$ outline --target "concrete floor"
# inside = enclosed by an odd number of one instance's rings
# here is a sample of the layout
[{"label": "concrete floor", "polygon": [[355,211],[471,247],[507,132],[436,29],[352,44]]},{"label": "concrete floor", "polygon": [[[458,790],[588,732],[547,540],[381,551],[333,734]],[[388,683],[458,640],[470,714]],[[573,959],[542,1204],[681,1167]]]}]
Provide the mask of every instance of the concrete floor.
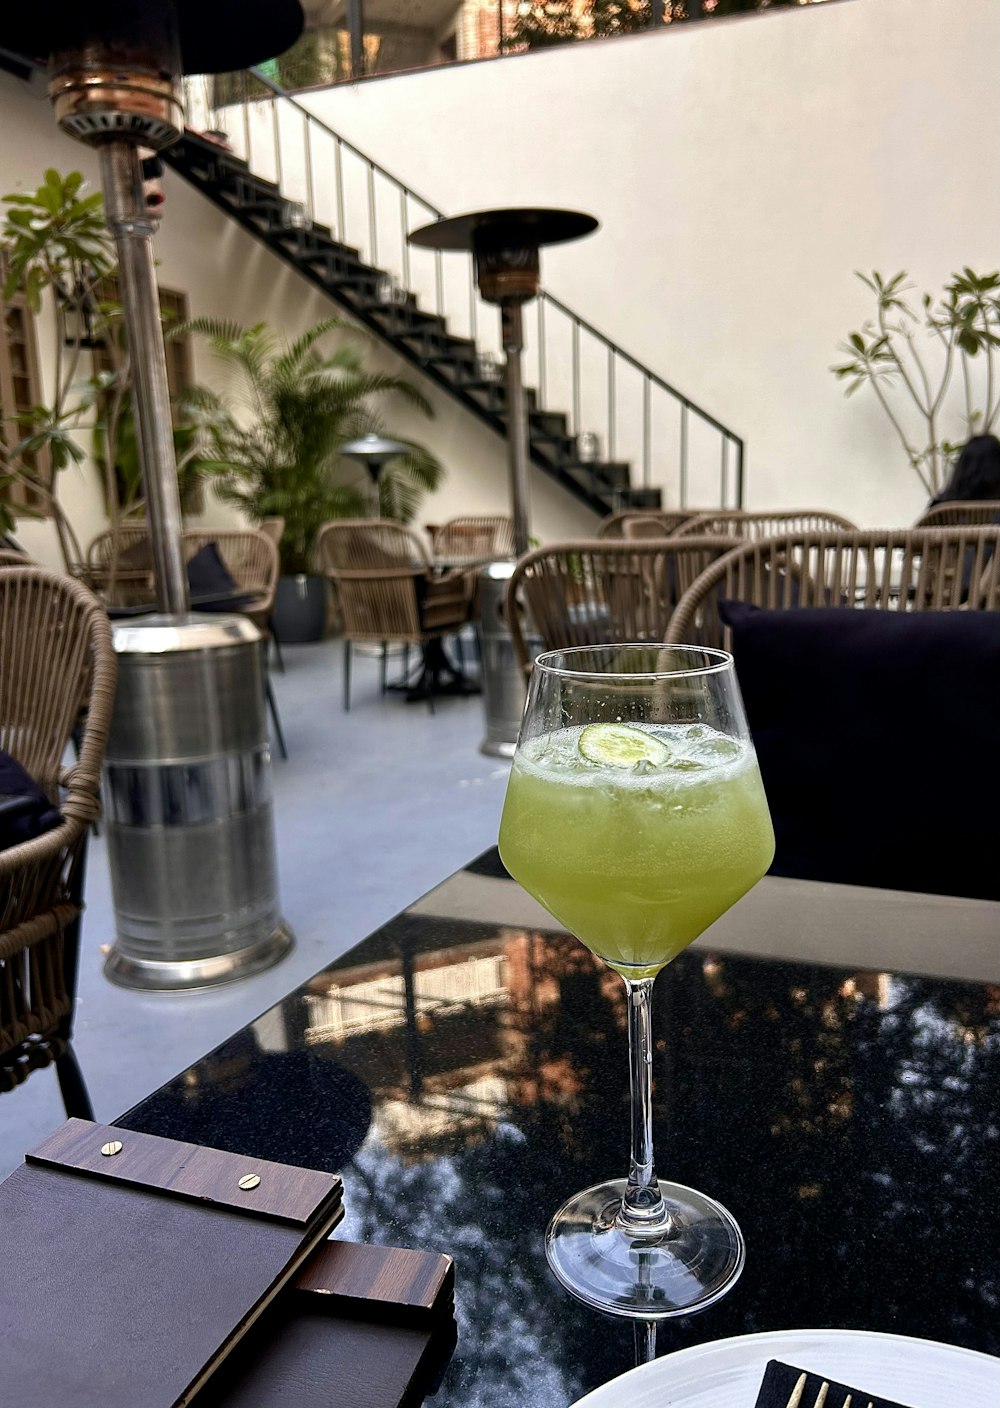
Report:
[{"label": "concrete floor", "polygon": [[[283,911],[298,939],[292,953],[268,972],[213,990],[187,994],[142,994],[115,987],[103,977],[101,948],[113,939],[114,927],[106,851],[102,837],[91,842],[79,979],[75,1045],[98,1120],[111,1120],[495,841],[509,765],[478,752],[485,731],[481,697],[440,699],[432,717],[424,704],[407,704],[401,694],[379,695],[377,658],[354,651],[352,712],[342,709],[342,644],[337,640],[285,649],[286,673],[273,678],[290,757],[273,763],[276,835]],[[35,1071],[22,1087],[0,1098],[0,1177],[8,1174],[28,1149],[65,1118],[53,1070]]]}]

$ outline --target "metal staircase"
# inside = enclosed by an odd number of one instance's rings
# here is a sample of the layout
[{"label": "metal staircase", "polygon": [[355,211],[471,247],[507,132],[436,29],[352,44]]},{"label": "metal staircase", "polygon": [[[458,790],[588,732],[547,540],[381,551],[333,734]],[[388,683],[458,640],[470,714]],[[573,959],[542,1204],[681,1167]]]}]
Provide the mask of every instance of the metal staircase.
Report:
[{"label": "metal staircase", "polygon": [[[442,213],[371,160],[259,72],[228,77],[231,100],[221,109],[189,85],[189,125],[183,140],[162,152],[163,160],[217,205],[497,433],[506,434],[506,399],[496,347],[498,331],[497,311],[480,303],[469,262],[458,278],[442,265],[440,253],[423,255],[406,244],[407,230]],[[528,390],[531,461],[594,511],[660,506],[665,475],[652,473],[657,431],[673,440],[669,476],[671,500],[682,506],[687,502],[692,458],[692,425],[702,436],[699,452],[704,459],[706,434],[715,440],[714,494],[697,498],[734,508],[742,503],[743,441],[544,291],[537,301],[533,363],[535,387]],[[222,119],[228,128],[224,141],[200,135]],[[552,410],[562,394],[572,411]]]}]

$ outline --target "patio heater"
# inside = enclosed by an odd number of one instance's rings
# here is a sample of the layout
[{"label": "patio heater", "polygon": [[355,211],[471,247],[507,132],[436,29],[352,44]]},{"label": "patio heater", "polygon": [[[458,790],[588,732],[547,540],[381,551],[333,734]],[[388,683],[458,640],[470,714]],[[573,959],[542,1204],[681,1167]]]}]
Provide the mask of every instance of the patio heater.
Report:
[{"label": "patio heater", "polygon": [[340,453],[364,465],[371,477],[373,497],[373,518],[381,518],[380,481],[381,473],[386,464],[397,458],[410,452],[410,447],[400,442],[371,433],[344,443],[340,448]]},{"label": "patio heater", "polygon": [[304,21],[298,0],[38,0],[4,11],[0,40],[6,49],[47,64],[50,95],[61,130],[99,151],[107,219],[118,251],[120,292],[133,373],[133,397],[158,613],[118,624],[114,633],[120,676],[104,778],[117,936],[106,965],[107,976],[123,985],[149,989],[200,987],[247,975],[278,960],[293,942],[278,910],[261,637],[245,617],[190,615],[168,389],[152,244],[157,221],[146,206],[140,148],[159,152],[184,132],[179,78],[184,73],[215,73],[244,67],[281,52],[297,39]]},{"label": "patio heater", "polygon": [[[537,296],[540,284],[540,247],[571,241],[593,232],[599,221],[586,213],[550,208],[511,208],[481,211],[438,220],[409,234],[412,245],[446,251],[472,252],[479,291],[484,301],[500,306],[502,344],[504,349],[509,479],[516,556],[520,557],[529,550],[530,537],[528,412],[522,374],[523,332],[522,306]],[[514,568],[511,562],[494,562],[483,568],[479,580],[480,623],[479,636],[486,735],[479,751],[491,756],[513,757],[524,704],[525,686],[514,653],[504,616],[505,587]]]}]

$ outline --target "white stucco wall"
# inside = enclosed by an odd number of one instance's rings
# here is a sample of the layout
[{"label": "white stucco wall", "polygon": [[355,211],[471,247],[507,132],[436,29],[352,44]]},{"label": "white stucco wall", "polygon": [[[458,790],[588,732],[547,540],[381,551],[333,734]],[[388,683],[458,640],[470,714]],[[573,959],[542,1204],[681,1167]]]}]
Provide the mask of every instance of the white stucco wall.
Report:
[{"label": "white stucco wall", "polygon": [[938,292],[949,274],[967,263],[981,272],[996,267],[1000,240],[1000,87],[1000,6],[993,0],[846,0],[821,6],[787,9],[354,85],[307,98],[314,111],[446,212],[510,204],[545,204],[590,210],[603,221],[599,235],[543,257],[543,280],[556,295],[747,439],[747,490],[751,507],[807,502],[841,511],[868,525],[913,520],[926,498],[869,392],[846,401],[829,371],[840,340],[869,314],[870,301],[853,270],[908,271],[919,287]]},{"label": "white stucco wall", "polygon": [[[911,521],[925,497],[868,392],[847,401],[829,371],[840,339],[867,316],[870,303],[853,270],[906,268],[919,286],[934,290],[959,266],[994,267],[1000,233],[1000,94],[994,75],[1000,46],[1000,4],[987,0],[942,7],[934,0],[842,0],[822,6],[768,13],[379,80],[309,96],[310,105],[348,138],[447,212],[508,204],[558,204],[592,211],[603,223],[596,237],[545,254],[542,275],[553,292],[746,439],[749,505],[811,504],[841,511],[865,524]],[[188,292],[191,310],[253,322],[264,318],[294,334],[332,309],[323,298],[178,178],[166,174],[167,211],[157,245],[162,283]],[[504,445],[432,386],[437,418],[429,425],[405,410],[389,417],[389,430],[424,438],[447,466],[446,486],[426,502],[423,521],[507,508]],[[93,154],[56,132],[44,95],[0,74],[0,190],[33,187],[47,164],[97,175]],[[542,475],[534,473],[534,530],[544,540],[588,531],[595,519]],[[102,525],[97,479],[87,470],[70,472],[65,495],[84,541]],[[49,527],[24,523],[20,534],[28,547],[52,559]],[[315,172],[329,204],[333,164],[320,149]],[[372,361],[408,376],[413,371],[386,351]],[[203,348],[195,356],[198,377],[212,379]]]}]

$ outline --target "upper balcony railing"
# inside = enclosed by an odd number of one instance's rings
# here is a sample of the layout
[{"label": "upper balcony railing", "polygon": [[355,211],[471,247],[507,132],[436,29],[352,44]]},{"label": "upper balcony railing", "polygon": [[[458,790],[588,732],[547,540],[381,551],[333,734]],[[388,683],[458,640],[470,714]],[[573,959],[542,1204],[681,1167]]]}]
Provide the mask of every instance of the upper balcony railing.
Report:
[{"label": "upper balcony railing", "polygon": [[409,70],[510,55],[560,44],[615,37],[663,27],[777,8],[821,4],[829,0],[613,0],[547,0],[546,4],[523,0],[423,0],[417,8],[408,0],[313,0],[307,8],[307,30],[297,44],[282,57],[261,66],[268,77],[286,91],[293,92]]}]

